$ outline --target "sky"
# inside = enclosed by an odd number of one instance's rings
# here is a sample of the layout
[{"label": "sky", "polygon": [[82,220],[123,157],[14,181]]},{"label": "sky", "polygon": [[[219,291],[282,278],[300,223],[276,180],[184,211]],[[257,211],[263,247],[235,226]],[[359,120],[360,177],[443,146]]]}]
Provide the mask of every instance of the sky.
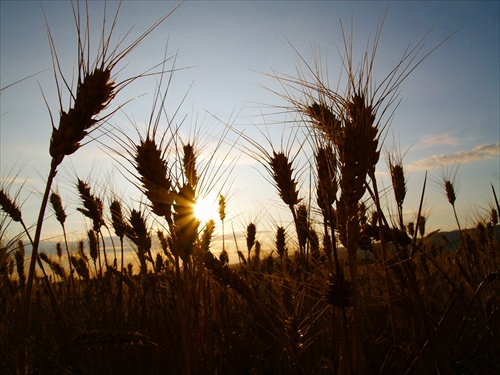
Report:
[{"label": "sky", "polygon": [[[195,136],[200,146],[200,165],[216,154],[207,175],[212,194],[223,193],[227,198],[226,231],[243,232],[249,222],[256,222],[259,241],[270,243],[275,225],[290,227],[291,218],[262,165],[262,154],[240,137],[242,133],[268,150],[285,148],[298,155],[294,162],[300,184],[300,195],[307,203],[311,197],[308,161],[312,154],[303,127],[290,125],[297,117],[278,108],[289,105],[278,95],[283,89],[273,74],[297,75],[306,71],[306,65],[321,61],[324,75],[335,89],[342,70],[340,56],[343,46],[341,21],[347,34],[353,34],[355,61],[374,39],[378,24],[385,18],[375,60],[373,76],[375,84],[382,81],[407,50],[427,38],[419,57],[423,57],[442,42],[400,85],[397,106],[384,134],[377,174],[387,206],[392,201],[386,156],[387,151],[399,150],[403,158],[407,180],[407,194],[404,210],[406,221],[412,220],[417,212],[426,170],[429,177],[423,207],[428,230],[448,231],[456,228],[453,212],[439,183],[443,176],[453,177],[458,191],[456,205],[461,226],[467,227],[480,217],[486,216],[494,203],[491,186],[500,194],[499,37],[499,1],[399,1],[393,2],[289,1],[186,1],[117,66],[117,82],[143,73],[168,57],[167,68],[176,68],[168,89],[165,113],[174,124],[181,124],[181,137],[185,143]],[[59,105],[44,14],[54,42],[63,74],[70,83],[75,74],[77,36],[70,1],[4,1],[0,3],[0,115],[0,182],[20,204],[25,222],[30,226],[35,223],[50,162],[48,151],[52,116],[57,120]],[[107,147],[118,148],[125,135],[136,140],[150,119],[159,74],[137,79],[119,93],[115,101],[124,105],[108,122],[118,130],[89,143],[62,162],[54,186],[60,194],[68,213],[67,231],[76,238],[89,224],[76,209],[80,204],[75,186],[77,178],[90,181],[91,186],[109,202],[109,191],[123,198],[130,207],[139,207],[140,193],[130,182],[134,178],[124,167],[130,165]],[[131,42],[158,20],[176,7],[179,2],[141,1],[123,1],[113,35]],[[91,37],[98,38],[102,26],[103,2],[89,1]],[[62,233],[49,207],[42,239],[58,239]],[[112,18],[118,3],[110,0],[107,4],[108,23]],[[21,230],[12,223],[6,232],[12,235]],[[68,93],[63,90],[63,109],[68,107]]]}]

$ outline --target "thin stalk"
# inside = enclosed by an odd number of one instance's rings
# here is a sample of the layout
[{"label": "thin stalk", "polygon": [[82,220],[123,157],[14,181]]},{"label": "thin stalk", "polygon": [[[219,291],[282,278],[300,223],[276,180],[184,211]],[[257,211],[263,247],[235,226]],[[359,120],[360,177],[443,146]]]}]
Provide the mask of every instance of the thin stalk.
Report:
[{"label": "thin stalk", "polygon": [[124,254],[123,237],[120,237],[121,261],[120,275],[118,284],[118,288],[117,297],[114,316],[115,316],[115,324],[117,324],[119,330],[121,330],[123,321],[122,316],[123,318],[123,283],[124,261]]},{"label": "thin stalk", "polygon": [[[341,357],[342,358],[344,357],[342,353],[345,353],[345,361],[340,361],[347,365],[349,375],[353,373],[351,358],[349,338],[345,299],[344,291],[345,289],[345,281],[341,273],[341,268],[338,257],[338,252],[335,235],[334,216],[332,209],[329,207],[328,212],[330,224],[332,250],[334,259],[335,275],[336,280],[339,292],[339,297],[341,317],[342,335],[345,340],[341,340]],[[335,306],[332,313],[332,320],[335,320]],[[334,322],[332,322],[332,330],[333,328]],[[332,340],[333,338],[333,330],[332,332]]]},{"label": "thin stalk", "polygon": [[23,328],[23,336],[28,337],[31,309],[31,300],[35,270],[35,264],[38,257],[38,251],[45,212],[51,190],[52,183],[57,173],[57,160],[52,159],[50,170],[49,172],[45,190],[42,200],[38,217],[35,235],[33,243],[32,255],[30,263],[24,305]]},{"label": "thin stalk", "polygon": [[63,225],[62,223],[63,237],[64,235],[65,246],[68,258],[68,262],[70,271],[70,280],[72,287],[73,292],[75,296],[77,296],[74,281],[74,270],[71,261],[70,256],[69,247],[67,239],[67,236],[64,223]]},{"label": "thin stalk", "polygon": [[455,204],[452,204],[452,206],[454,214],[455,219],[457,223],[458,228],[460,235],[462,245],[464,245],[465,244],[461,227],[457,214]]},{"label": "thin stalk", "polygon": [[500,215],[500,206],[494,187],[492,183],[491,186],[493,193],[497,209],[497,211]]},{"label": "thin stalk", "polygon": [[189,310],[190,312],[189,295],[188,297],[189,289],[188,281],[189,275],[189,270],[188,268],[189,260],[183,262],[183,278],[184,276],[183,285],[183,292],[184,296],[183,301],[183,305],[184,313],[178,318],[181,318],[182,340],[184,356],[184,373],[187,375],[191,375],[191,364],[189,338],[190,331],[189,328]]},{"label": "thin stalk", "polygon": [[[417,221],[421,214],[422,210],[424,197],[425,193],[427,177],[427,170],[425,173],[424,182],[421,195],[418,212],[417,217]],[[415,252],[417,248],[416,244],[416,240],[418,233],[418,231],[415,227],[415,229],[412,241],[412,248],[410,256],[411,259],[415,254]],[[414,226],[417,227],[417,225]]]},{"label": "thin stalk", "polygon": [[[353,361],[355,361],[355,370],[361,374],[365,374],[365,358],[361,336],[361,316],[360,298],[358,276],[357,247],[349,246],[347,249],[349,264],[349,269],[351,277],[352,293],[353,293],[352,298],[353,316],[352,329],[353,335],[352,339],[353,357]],[[349,236],[352,233],[348,233]]]},{"label": "thin stalk", "polygon": [[[49,294],[50,299],[57,318],[57,321],[60,326],[61,323],[61,314],[59,310],[59,306],[53,290],[51,285],[49,279],[39,255],[37,255],[36,260],[43,274],[43,280]],[[22,218],[20,222],[24,230],[27,235],[29,240],[33,248],[33,240],[30,235],[28,230]]]},{"label": "thin stalk", "polygon": [[366,185],[369,192],[372,196],[377,208],[379,225],[380,241],[381,247],[384,276],[385,286],[387,290],[387,302],[389,309],[389,316],[391,323],[391,327],[393,339],[393,343],[396,348],[399,344],[396,333],[394,319],[395,314],[393,305],[391,301],[393,300],[391,293],[391,289],[389,283],[387,268],[387,241],[385,240],[384,233],[383,212],[380,203],[378,188],[374,174],[370,174],[370,179],[372,180],[373,188],[373,192],[368,184]]},{"label": "thin stalk", "polygon": [[224,225],[224,221],[226,220],[221,220],[222,230],[222,248],[224,252],[225,250],[225,242]]}]

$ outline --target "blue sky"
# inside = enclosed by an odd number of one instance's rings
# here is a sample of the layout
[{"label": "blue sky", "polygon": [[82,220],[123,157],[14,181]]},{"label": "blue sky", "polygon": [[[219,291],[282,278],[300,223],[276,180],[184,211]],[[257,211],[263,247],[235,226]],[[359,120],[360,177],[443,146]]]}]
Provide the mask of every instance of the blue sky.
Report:
[{"label": "blue sky", "polygon": [[[374,80],[378,83],[397,64],[408,46],[414,46],[430,31],[421,57],[452,34],[457,33],[428,57],[400,86],[400,99],[383,148],[392,149],[394,139],[404,155],[408,183],[405,210],[408,220],[416,213],[425,170],[430,176],[424,207],[430,229],[450,230],[455,227],[452,211],[436,182],[443,173],[452,173],[457,165],[458,211],[463,227],[485,213],[493,202],[490,184],[500,193],[499,67],[499,2],[461,1],[340,2],[336,1],[272,2],[187,1],[126,58],[117,79],[124,79],[142,72],[161,61],[168,41],[168,56],[176,55],[176,67],[181,69],[174,74],[167,101],[167,111],[172,114],[185,97],[176,120],[184,120],[183,131],[185,136],[196,126],[206,146],[201,152],[209,155],[226,122],[267,147],[259,131],[266,122],[275,147],[279,149],[282,133],[291,130],[282,124],[294,115],[269,116],[277,110],[268,107],[285,105],[283,100],[265,88],[280,90],[279,82],[266,75],[275,72],[296,75],[297,69],[304,69],[294,48],[310,63],[314,62],[312,50],[319,51],[331,82],[336,83],[341,67],[337,47],[342,47],[341,20],[349,32],[352,20],[356,57],[374,37],[377,24],[387,13],[375,62]],[[45,13],[65,76],[70,79],[76,65],[76,33],[70,3],[65,1],[1,1],[0,75],[2,88],[33,74],[38,74],[2,91],[0,98],[0,167],[3,187],[17,174],[10,191],[13,196],[22,180],[26,183],[19,196],[26,223],[34,223],[50,160],[48,150],[51,129],[50,118],[43,96],[57,119],[58,104],[47,35],[41,7]],[[247,145],[240,143],[230,151],[237,159],[233,169],[219,178],[221,182],[228,179],[221,192],[228,195],[228,213],[235,231],[240,231],[252,220],[262,231],[274,224],[287,225],[290,218],[259,163],[241,152]],[[68,224],[74,233],[82,228],[83,219],[76,209],[79,203],[75,190],[76,176],[94,181],[98,193],[109,187],[128,198],[132,207],[140,197],[120,173],[117,164],[96,141],[87,145],[63,162],[56,183],[70,214]],[[111,123],[133,137],[137,135],[129,118],[140,128],[148,121],[157,77],[147,77],[132,83],[117,98],[118,103],[134,99],[112,118]],[[131,27],[130,42],[176,6],[176,2],[123,1],[115,34],[123,36]],[[100,30],[104,3],[90,1],[91,30]],[[301,197],[307,196],[308,176],[305,169],[307,154],[297,158],[297,168],[302,171]],[[386,158],[381,158],[377,168],[380,184],[388,186]],[[56,236],[60,233],[53,217],[45,223],[45,237]],[[225,146],[221,148],[221,159],[237,135],[230,131]],[[113,15],[117,3],[108,1],[108,14]]]}]

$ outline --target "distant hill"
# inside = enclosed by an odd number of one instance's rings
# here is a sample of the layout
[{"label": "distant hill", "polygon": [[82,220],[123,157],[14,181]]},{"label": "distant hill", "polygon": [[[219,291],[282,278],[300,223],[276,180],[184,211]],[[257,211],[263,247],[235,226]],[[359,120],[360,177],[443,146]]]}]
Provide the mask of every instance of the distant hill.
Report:
[{"label": "distant hill", "polygon": [[[436,233],[431,235],[430,238],[433,244],[438,247],[441,246],[443,247],[443,251],[453,250],[459,247],[461,243],[460,233],[457,229],[453,231],[443,232],[440,231]],[[496,240],[497,245],[500,245],[500,225],[497,225],[494,229],[494,233],[493,235]],[[464,235],[468,234],[475,238],[477,237],[477,228],[470,228],[468,229],[464,229],[463,232]]]}]

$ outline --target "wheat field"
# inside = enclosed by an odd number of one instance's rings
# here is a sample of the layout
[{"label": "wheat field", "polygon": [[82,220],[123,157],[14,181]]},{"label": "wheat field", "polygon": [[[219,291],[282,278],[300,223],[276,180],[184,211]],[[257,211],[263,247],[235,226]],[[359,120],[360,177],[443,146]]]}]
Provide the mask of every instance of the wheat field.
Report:
[{"label": "wheat field", "polygon": [[[23,206],[9,184],[2,183],[0,194],[0,372],[8,374],[492,374],[500,372],[500,242],[498,198],[492,184],[489,212],[464,228],[455,210],[461,196],[454,175],[444,174],[439,184],[458,229],[458,240],[425,229],[426,215],[421,204],[412,220],[403,214],[407,189],[405,166],[400,149],[386,155],[392,184],[389,189],[381,189],[375,170],[384,160],[383,145],[387,131],[387,120],[396,109],[400,85],[427,56],[420,53],[423,40],[407,52],[387,77],[374,78],[371,71],[380,30],[360,62],[352,54],[352,38],[347,31],[341,39],[345,88],[330,87],[320,65],[313,62],[295,75],[271,74],[283,90],[275,93],[289,104],[286,110],[294,115],[293,130],[307,133],[308,166],[299,169],[296,149],[272,138],[266,146],[227,123],[218,145],[225,143],[225,134],[232,133],[240,140],[232,148],[252,157],[263,166],[276,191],[276,202],[290,212],[291,225],[274,224],[272,240],[264,243],[255,222],[247,222],[243,241],[236,241],[234,230],[227,223],[232,201],[219,187],[216,191],[216,220],[201,220],[196,213],[196,203],[236,166],[224,167],[227,155],[200,159],[204,141],[197,135],[187,140],[180,137],[179,126],[163,117],[175,71],[166,68],[166,61],[158,61],[158,70],[126,78],[116,66],[127,61],[129,54],[167,18],[176,16],[173,10],[128,44],[110,45],[112,27],[107,35],[105,25],[97,53],[91,47],[84,5],[77,3],[74,7],[79,39],[75,78],[63,76],[55,45],[51,43],[55,80],[71,92],[69,106],[60,101],[59,114],[53,114],[52,131],[47,137],[51,162],[35,225],[23,221]],[[68,207],[56,188],[57,173],[68,157],[98,137],[132,186],[142,195],[139,203],[111,190],[99,189],[109,182],[76,178],[71,185],[79,198],[78,207]],[[132,134],[109,124],[126,100],[113,106],[120,92],[149,73],[158,76],[149,124]],[[43,225],[47,220],[58,221],[62,239],[51,251],[42,250]],[[65,225],[68,215],[81,215],[85,224],[79,241],[69,241]],[[307,192],[299,182],[302,174],[310,175],[311,187]],[[420,195],[425,200],[427,178]]]}]

